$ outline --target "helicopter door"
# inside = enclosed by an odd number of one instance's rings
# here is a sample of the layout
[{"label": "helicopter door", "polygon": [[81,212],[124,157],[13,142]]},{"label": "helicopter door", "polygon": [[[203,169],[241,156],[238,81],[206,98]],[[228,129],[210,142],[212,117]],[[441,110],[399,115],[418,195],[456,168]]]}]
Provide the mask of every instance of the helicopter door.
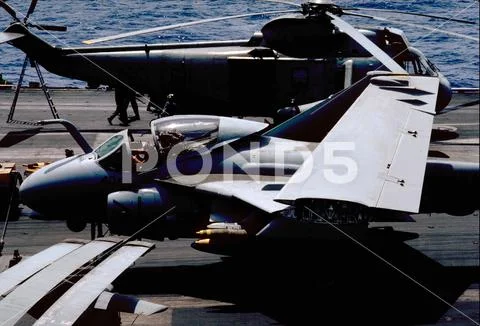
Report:
[{"label": "helicopter door", "polygon": [[261,59],[249,57],[236,57],[228,59],[230,80],[230,87],[229,91],[230,97],[229,102],[234,104],[232,115],[246,115],[254,113],[260,108],[264,110],[271,106],[271,99],[275,98],[276,80],[276,63],[274,59],[266,58]]}]

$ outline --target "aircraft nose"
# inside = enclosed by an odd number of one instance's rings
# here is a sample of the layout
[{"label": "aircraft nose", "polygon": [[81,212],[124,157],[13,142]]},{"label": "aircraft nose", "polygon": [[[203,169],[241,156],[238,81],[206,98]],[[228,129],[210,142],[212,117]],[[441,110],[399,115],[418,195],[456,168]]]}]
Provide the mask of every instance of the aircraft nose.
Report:
[{"label": "aircraft nose", "polygon": [[65,218],[65,214],[73,215],[87,207],[86,203],[90,204],[94,204],[96,189],[95,184],[98,184],[98,179],[104,176],[100,173],[96,173],[91,171],[96,165],[90,164],[83,159],[74,157],[61,160],[51,164],[35,172],[26,178],[20,187],[20,197],[23,204],[46,217],[57,218]]},{"label": "aircraft nose", "polygon": [[32,174],[24,180],[19,189],[22,202],[28,205],[31,202],[36,198],[35,194],[36,196],[37,189],[42,188],[42,185],[44,182],[42,175],[38,171]]},{"label": "aircraft nose", "polygon": [[437,97],[436,112],[440,112],[449,104],[452,97],[452,92],[450,83],[447,78],[446,79],[443,75],[439,75],[439,89]]},{"label": "aircraft nose", "polygon": [[20,194],[20,199],[22,203],[26,205],[30,208],[40,213],[43,211],[42,207],[47,201],[45,190],[47,189],[50,182],[49,178],[45,174],[42,168],[41,170],[35,172],[26,178],[21,185],[19,190]]}]

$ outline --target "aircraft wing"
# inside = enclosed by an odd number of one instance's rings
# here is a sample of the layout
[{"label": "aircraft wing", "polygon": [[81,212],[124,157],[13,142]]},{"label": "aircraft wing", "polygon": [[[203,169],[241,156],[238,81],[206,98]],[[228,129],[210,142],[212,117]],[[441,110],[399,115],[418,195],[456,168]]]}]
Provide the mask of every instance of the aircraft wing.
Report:
[{"label": "aircraft wing", "polygon": [[202,191],[222,196],[236,198],[268,213],[272,213],[283,210],[289,206],[275,201],[274,200],[275,198],[284,184],[264,181],[257,181],[251,180],[249,181],[244,180],[240,181],[223,181],[209,182],[198,185],[195,189]]},{"label": "aircraft wing", "polygon": [[283,203],[291,203],[301,198],[341,200],[358,203],[371,207],[383,208],[408,212],[418,212],[438,89],[439,78],[422,76],[396,75],[371,76],[370,83],[307,159],[274,199]]},{"label": "aircraft wing", "polygon": [[102,294],[103,290],[137,259],[153,248],[154,244],[138,241],[132,241],[116,251],[76,283],[57,300],[42,316],[34,325],[55,324],[72,325],[98,296]]},{"label": "aircraft wing", "polygon": [[4,296],[8,292],[28,278],[61,257],[62,257],[86,243],[84,240],[68,239],[60,243],[54,245],[28,258],[21,261],[17,264],[0,274],[0,296]]},{"label": "aircraft wing", "polygon": [[[19,322],[31,324],[36,320],[36,324],[73,324],[91,305],[97,299],[95,309],[114,309],[118,311],[126,311],[117,307],[130,306],[128,312],[147,314],[164,311],[167,307],[153,304],[126,296],[112,294],[104,291],[109,285],[116,278],[138,258],[153,248],[154,244],[136,241],[125,242],[118,238],[101,238],[88,242],[81,240],[69,240],[53,246],[25,260],[0,274],[0,281],[3,297],[0,302],[0,325],[14,325]],[[50,302],[50,306],[44,307],[45,302]]]}]

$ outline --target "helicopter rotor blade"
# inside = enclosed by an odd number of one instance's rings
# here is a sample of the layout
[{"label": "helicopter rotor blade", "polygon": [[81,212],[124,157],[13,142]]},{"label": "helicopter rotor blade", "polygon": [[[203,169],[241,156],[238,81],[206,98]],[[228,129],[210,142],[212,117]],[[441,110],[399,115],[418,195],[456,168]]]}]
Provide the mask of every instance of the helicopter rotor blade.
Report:
[{"label": "helicopter rotor blade", "polygon": [[425,29],[430,31],[435,32],[441,33],[454,36],[479,42],[479,39],[474,37],[463,34],[448,31],[444,30],[423,25],[415,24],[407,22],[395,20],[388,19],[381,17],[369,15],[360,14],[343,11],[343,14],[348,15],[373,19],[379,21],[387,22],[397,24],[406,25],[412,27]]},{"label": "helicopter rotor blade", "polygon": [[406,11],[394,10],[387,9],[373,8],[360,8],[354,7],[356,8],[343,8],[344,11],[360,10],[361,11],[373,11],[380,12],[395,13],[409,15],[415,16],[419,16],[431,18],[444,20],[462,23],[475,25],[477,23],[472,21],[467,20],[457,19],[449,17],[434,15],[425,14],[419,13],[415,13]]},{"label": "helicopter rotor blade", "polygon": [[29,8],[26,15],[25,14],[24,23],[26,23],[30,15],[34,12],[36,5],[38,1],[39,0],[32,0],[30,4]]},{"label": "helicopter rotor blade", "polygon": [[480,42],[480,39],[467,35],[449,31],[444,30],[440,30],[440,29],[416,24],[405,22],[398,22],[400,23],[409,26],[417,28],[421,28],[434,32],[442,33],[445,34],[458,37],[475,41],[478,43]]},{"label": "helicopter rotor blade", "polygon": [[284,13],[299,12],[296,10],[284,10],[280,11],[270,11],[229,16],[206,19],[164,26],[151,28],[119,34],[100,38],[83,41],[82,43],[90,45],[91,44],[119,39],[133,36],[146,34],[161,31],[179,28],[201,24],[219,21],[233,19],[248,17],[266,15],[282,14]]},{"label": "helicopter rotor blade", "polygon": [[17,16],[15,10],[2,0],[0,0],[0,7],[2,7],[16,22],[20,21]]},{"label": "helicopter rotor blade", "polygon": [[374,43],[352,26],[337,16],[327,11],[325,14],[331,18],[331,23],[340,29],[347,34],[358,43],[374,56],[388,69],[394,73],[405,74],[409,74],[397,63],[387,54]]},{"label": "helicopter rotor blade", "polygon": [[290,1],[278,0],[262,0],[262,1],[278,3],[290,5],[298,7],[301,7],[301,4],[295,3]]},{"label": "helicopter rotor blade", "polygon": [[52,25],[36,24],[28,24],[28,26],[34,27],[40,30],[53,31],[59,31],[63,32],[67,31],[67,27],[65,26]]}]

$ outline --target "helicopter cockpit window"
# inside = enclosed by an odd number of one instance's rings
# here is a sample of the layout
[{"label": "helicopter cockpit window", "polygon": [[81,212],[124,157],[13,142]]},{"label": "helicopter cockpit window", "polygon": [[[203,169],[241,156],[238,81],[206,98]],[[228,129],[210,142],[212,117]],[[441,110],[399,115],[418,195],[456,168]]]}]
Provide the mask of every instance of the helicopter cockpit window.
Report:
[{"label": "helicopter cockpit window", "polygon": [[425,58],[425,60],[428,65],[432,70],[432,71],[437,72],[439,71],[438,67],[427,58]]},{"label": "helicopter cockpit window", "polygon": [[154,136],[155,145],[160,154],[165,154],[170,149],[178,144],[181,144],[181,149],[186,151],[191,150],[197,150],[203,146],[207,147],[212,144],[215,144],[218,137],[219,123],[219,119],[214,117],[190,117],[171,117],[157,120],[152,123],[152,133]]},{"label": "helicopter cockpit window", "polygon": [[124,148],[125,140],[125,136],[121,134],[116,134],[110,138],[94,150],[94,153],[96,153],[98,163],[104,168],[108,170],[121,171],[122,165],[122,153]]},{"label": "helicopter cockpit window", "polygon": [[410,47],[408,52],[406,55],[402,56],[403,60],[402,64],[404,69],[410,74],[414,75],[435,76],[437,75],[436,71],[436,67],[428,61],[422,53],[416,49]]}]

